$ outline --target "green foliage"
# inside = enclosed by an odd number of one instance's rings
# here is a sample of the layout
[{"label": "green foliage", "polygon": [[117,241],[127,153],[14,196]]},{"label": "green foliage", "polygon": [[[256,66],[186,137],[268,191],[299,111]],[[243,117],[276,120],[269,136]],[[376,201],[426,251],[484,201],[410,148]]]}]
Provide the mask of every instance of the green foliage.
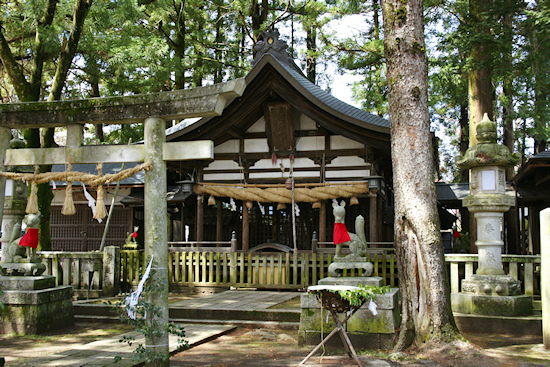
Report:
[{"label": "green foliage", "polygon": [[364,285],[359,284],[358,289],[348,290],[341,290],[337,291],[325,290],[332,293],[338,293],[342,299],[347,300],[351,306],[355,306],[358,307],[364,304],[364,303],[373,299],[375,295],[388,293],[387,292],[391,289],[390,286],[383,286],[383,287]]},{"label": "green foliage", "polygon": [[[161,316],[161,309],[152,302],[147,301],[151,294],[156,294],[158,289],[165,286],[166,280],[161,280],[154,276],[155,272],[152,268],[149,277],[145,282],[144,287],[137,304],[133,310],[135,313],[135,319],[128,316],[127,307],[125,302],[127,294],[122,298],[114,302],[107,301],[105,303],[112,306],[110,310],[119,316],[120,321],[127,323],[146,338],[156,338],[160,337],[166,333],[178,336],[177,345],[177,351],[181,351],[189,347],[188,341],[185,338],[185,331],[183,327],[172,322],[167,322],[164,326],[164,330],[160,330],[153,325],[150,320]],[[134,351],[132,359],[136,361],[141,360],[148,362],[158,361],[160,360],[165,361],[169,359],[169,354],[164,353],[149,349],[140,343]],[[135,341],[135,337],[126,335],[118,342],[127,343],[130,347]],[[121,360],[120,356],[115,356],[115,362]]]},{"label": "green foliage", "polygon": [[[0,303],[0,311],[4,309],[5,307],[5,306],[1,301]],[[4,295],[3,294],[3,292],[1,288],[0,289],[0,296]]]}]

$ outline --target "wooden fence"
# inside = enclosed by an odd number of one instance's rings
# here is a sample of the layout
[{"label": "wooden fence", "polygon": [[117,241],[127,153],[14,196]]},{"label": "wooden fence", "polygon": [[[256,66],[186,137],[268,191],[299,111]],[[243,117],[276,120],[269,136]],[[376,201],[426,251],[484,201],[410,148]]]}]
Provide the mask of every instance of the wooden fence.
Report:
[{"label": "wooden fence", "polygon": [[[328,267],[334,255],[329,254],[299,253],[248,253],[206,252],[170,251],[169,256],[169,280],[171,289],[199,286],[212,287],[236,287],[280,289],[298,289],[317,284],[319,279],[329,276]],[[134,287],[139,281],[139,274],[144,269],[145,261],[143,252],[137,251],[121,251],[122,284]],[[395,260],[395,254],[368,254],[368,260],[374,263],[374,275],[382,277],[383,283],[396,287]],[[359,271],[351,270],[345,271],[344,275],[359,275]]]},{"label": "wooden fence", "polygon": [[[333,258],[333,254],[321,253],[259,253],[217,252],[200,248],[180,250],[171,249],[169,253],[169,281],[171,290],[176,290],[191,287],[228,287],[270,289],[298,289],[317,284],[318,280],[329,275],[328,266]],[[56,276],[58,285],[72,285],[78,298],[94,298],[110,295],[114,290],[104,291],[104,285],[115,284],[119,279],[123,292],[136,287],[146,266],[144,252],[136,250],[120,250],[120,265],[111,259],[118,258],[118,248],[113,247],[111,256],[96,252],[40,252],[47,269],[45,274]],[[507,274],[521,281],[524,294],[538,297],[540,293],[540,255],[502,255],[504,269]],[[460,292],[461,281],[474,273],[477,267],[477,254],[446,254],[445,258],[449,269],[451,292]],[[384,285],[398,286],[397,273],[394,253],[368,253],[368,260],[374,264],[374,276],[380,276]],[[358,275],[358,271],[352,270],[345,271],[344,276]],[[115,269],[110,271],[104,269]]]}]

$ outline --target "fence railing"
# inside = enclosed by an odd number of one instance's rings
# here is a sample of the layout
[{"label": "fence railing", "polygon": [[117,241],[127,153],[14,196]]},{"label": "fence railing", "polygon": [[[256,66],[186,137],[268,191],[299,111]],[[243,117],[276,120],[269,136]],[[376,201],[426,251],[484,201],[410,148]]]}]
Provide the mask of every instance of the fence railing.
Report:
[{"label": "fence railing", "polygon": [[46,270],[43,275],[53,275],[56,279],[56,285],[73,285],[74,296],[78,299],[91,298],[97,298],[105,296],[111,296],[118,292],[118,278],[120,275],[119,269],[120,265],[119,260],[119,247],[107,246],[103,253],[97,252],[62,252],[64,251],[55,252],[49,251],[37,252],[42,257],[42,261],[46,266]]},{"label": "fence railing", "polygon": [[[503,268],[505,272],[515,279],[521,281],[522,288],[524,295],[536,295],[540,294],[540,269],[541,259],[540,255],[502,255]],[[450,273],[451,293],[460,293],[462,280],[474,274],[477,268],[478,254],[446,254],[445,259],[450,267]]]},{"label": "fence railing", "polygon": [[[268,253],[264,252],[250,253],[201,251],[203,248],[194,248],[194,252],[187,248],[180,251],[171,247],[169,254],[169,283],[172,290],[190,287],[239,287],[267,289],[297,289],[317,284],[318,280],[328,276],[328,267],[334,258],[332,253]],[[56,276],[58,285],[72,285],[78,298],[94,298],[113,295],[119,290],[118,280],[125,291],[137,286],[146,265],[144,252],[137,250],[125,250],[119,251],[117,247],[107,247],[104,253],[92,252],[39,252],[47,269],[45,274]],[[540,294],[540,255],[502,255],[504,271],[514,278],[521,281],[523,294],[536,296]],[[478,254],[446,254],[445,259],[449,269],[451,292],[456,293],[461,291],[461,281],[475,273],[477,266]],[[374,275],[382,277],[382,284],[394,287],[398,286],[395,253],[373,252],[367,256],[374,266]],[[358,275],[359,270],[344,270],[344,276],[353,276]]]},{"label": "fence railing", "polygon": [[[329,276],[328,268],[333,258],[333,254],[291,253],[242,253],[169,251],[169,282],[172,289],[197,286],[220,287],[246,287],[280,289],[298,289],[312,285],[316,285],[319,279]],[[143,252],[132,250],[121,251],[122,283],[128,286],[136,286],[139,281],[139,275],[145,265],[145,261]],[[367,259],[373,263],[374,267],[373,275],[382,277],[384,285],[397,286],[395,267],[395,259],[393,254],[388,255],[375,253],[367,255]],[[352,276],[359,275],[359,270],[344,270],[344,276]]]}]

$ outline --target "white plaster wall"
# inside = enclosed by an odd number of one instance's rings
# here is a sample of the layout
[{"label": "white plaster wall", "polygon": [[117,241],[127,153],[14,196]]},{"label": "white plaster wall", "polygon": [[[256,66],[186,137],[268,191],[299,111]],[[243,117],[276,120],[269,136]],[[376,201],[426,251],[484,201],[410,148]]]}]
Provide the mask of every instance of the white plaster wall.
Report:
[{"label": "white plaster wall", "polygon": [[260,138],[258,139],[245,139],[244,144],[245,153],[254,153],[269,152],[268,141],[267,143],[267,138]]},{"label": "white plaster wall", "polygon": [[[281,163],[282,163],[285,168],[288,169],[290,168],[290,161],[287,157],[283,159],[278,159],[275,165],[272,163],[271,159],[262,159],[256,162],[250,169],[270,169],[279,168]],[[314,167],[318,168],[319,166],[314,163],[311,159],[307,158],[296,158],[294,161],[294,168],[305,168]]]},{"label": "white plaster wall", "polygon": [[340,171],[327,171],[325,174],[327,179],[334,178],[359,177],[366,177],[370,176],[370,170],[342,170]]},{"label": "white plaster wall", "polygon": [[324,136],[305,136],[299,138],[296,145],[296,150],[300,151],[323,150],[325,149],[325,140]]},{"label": "white plaster wall", "polygon": [[265,132],[265,127],[266,123],[264,117],[262,117],[248,129],[247,132],[252,133],[261,132]]},{"label": "white plaster wall", "polygon": [[232,160],[216,160],[212,162],[208,165],[208,166],[204,168],[204,171],[220,170],[221,169],[225,170],[230,169],[241,169],[241,168],[238,163]]},{"label": "white plaster wall", "polygon": [[360,143],[339,135],[335,135],[330,137],[331,147],[331,149],[357,149],[364,148],[364,145]]},{"label": "white plaster wall", "polygon": [[[284,174],[281,171],[277,172],[260,172],[258,173],[250,172],[248,176],[252,179],[256,179],[275,178],[273,179],[287,178],[289,177],[289,173],[287,170]],[[319,172],[311,171],[305,172],[294,172],[294,178],[306,177],[310,177],[319,178]]]},{"label": "white plaster wall", "polygon": [[344,157],[337,157],[332,160],[331,163],[326,166],[329,167],[338,167],[359,166],[366,166],[366,163],[364,159],[360,157],[356,156],[346,156]]},{"label": "white plaster wall", "polygon": [[237,140],[229,140],[219,145],[214,148],[214,153],[238,153],[239,151],[239,141]]},{"label": "white plaster wall", "polygon": [[210,173],[204,173],[203,176],[204,181],[211,181],[230,180],[234,180],[243,181],[245,176],[241,173],[226,173],[222,174]]},{"label": "white plaster wall", "polygon": [[301,114],[300,119],[300,129],[303,130],[317,130],[316,122],[304,114]]}]

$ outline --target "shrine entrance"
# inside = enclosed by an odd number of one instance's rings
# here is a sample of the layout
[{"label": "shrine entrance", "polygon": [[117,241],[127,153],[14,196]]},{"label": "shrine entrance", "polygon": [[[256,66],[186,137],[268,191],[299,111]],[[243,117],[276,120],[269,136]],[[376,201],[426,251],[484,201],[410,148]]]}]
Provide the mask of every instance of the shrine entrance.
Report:
[{"label": "shrine entrance", "polygon": [[[146,256],[154,260],[154,271],[151,276],[156,284],[165,284],[151,291],[148,301],[160,308],[160,314],[147,321],[149,326],[160,333],[146,338],[146,349],[153,353],[168,353],[168,335],[165,326],[168,321],[168,289],[167,210],[166,198],[167,178],[166,161],[213,159],[213,143],[209,140],[169,143],[165,142],[166,120],[219,115],[228,101],[242,94],[245,80],[239,79],[229,82],[201,88],[152,94],[65,101],[0,104],[0,157],[2,161],[2,171],[11,166],[28,166],[62,164],[83,164],[141,162],[145,165],[144,209],[145,247]],[[125,146],[83,146],[83,127],[85,123],[121,124],[144,123],[144,143]],[[19,129],[54,127],[67,127],[67,146],[58,148],[24,149],[8,149],[12,128]],[[5,183],[6,179],[3,175],[0,180],[0,218],[3,214]],[[36,173],[26,177],[26,181],[36,183],[45,178]],[[98,185],[113,178],[100,175]],[[74,181],[83,180],[83,176],[74,177]],[[65,174],[69,180],[70,171]]]}]

